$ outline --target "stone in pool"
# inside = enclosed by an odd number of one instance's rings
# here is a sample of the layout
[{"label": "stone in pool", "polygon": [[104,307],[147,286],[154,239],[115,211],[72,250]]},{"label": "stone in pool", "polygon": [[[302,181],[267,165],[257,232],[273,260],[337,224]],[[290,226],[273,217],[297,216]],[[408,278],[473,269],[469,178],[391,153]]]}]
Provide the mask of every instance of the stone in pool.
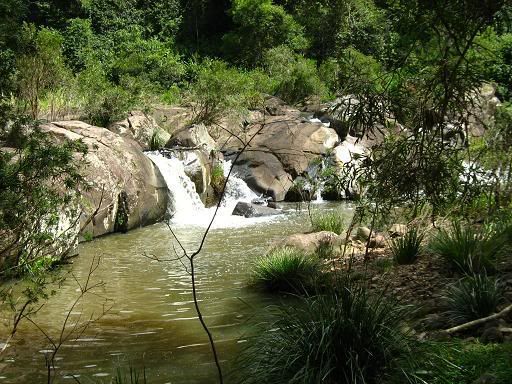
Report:
[{"label": "stone in pool", "polygon": [[238,202],[233,211],[231,215],[242,216],[247,218],[268,216],[277,215],[281,213],[276,209],[263,206],[251,203],[243,202]]}]

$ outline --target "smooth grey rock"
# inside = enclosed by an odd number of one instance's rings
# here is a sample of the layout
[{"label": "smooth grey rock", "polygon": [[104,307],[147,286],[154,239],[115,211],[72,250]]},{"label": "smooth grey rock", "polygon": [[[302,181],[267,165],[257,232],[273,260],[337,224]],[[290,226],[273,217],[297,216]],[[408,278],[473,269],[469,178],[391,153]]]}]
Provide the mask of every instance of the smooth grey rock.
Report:
[{"label": "smooth grey rock", "polygon": [[233,211],[231,215],[239,216],[243,216],[247,218],[254,217],[271,216],[281,214],[278,210],[271,208],[263,206],[250,203],[242,202],[238,202]]}]

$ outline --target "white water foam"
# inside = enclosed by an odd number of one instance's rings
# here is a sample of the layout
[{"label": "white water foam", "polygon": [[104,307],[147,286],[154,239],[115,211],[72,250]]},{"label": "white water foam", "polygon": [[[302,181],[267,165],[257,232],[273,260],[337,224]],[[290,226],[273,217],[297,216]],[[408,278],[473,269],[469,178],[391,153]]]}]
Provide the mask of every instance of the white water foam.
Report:
[{"label": "white water foam", "polygon": [[[208,226],[215,213],[216,207],[206,208],[199,197],[194,184],[185,173],[184,164],[178,159],[173,157],[169,158],[158,152],[147,152],[146,155],[150,158],[160,171],[168,187],[170,200],[168,209],[172,218],[171,223],[178,225]],[[276,216],[253,218],[248,218],[232,215],[232,211],[238,202],[249,202],[259,198],[247,185],[242,179],[231,173],[226,188],[223,200],[212,227],[218,228],[231,227],[239,227],[274,220]],[[224,176],[227,177],[231,168],[231,161],[224,161],[223,166]]]}]

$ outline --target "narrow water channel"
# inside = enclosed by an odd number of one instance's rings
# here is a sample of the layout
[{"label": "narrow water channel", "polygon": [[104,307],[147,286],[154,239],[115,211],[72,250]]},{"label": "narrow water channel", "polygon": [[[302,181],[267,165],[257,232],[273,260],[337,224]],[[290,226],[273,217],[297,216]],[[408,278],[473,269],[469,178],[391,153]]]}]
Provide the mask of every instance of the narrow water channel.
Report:
[{"label": "narrow water channel", "polygon": [[[81,284],[86,277],[92,260],[96,257],[102,258],[99,267],[93,274],[92,283],[103,281],[104,285],[95,291],[98,295],[90,296],[73,310],[70,325],[80,317],[84,319],[100,314],[104,305],[110,309],[101,319],[90,325],[79,338],[73,337],[65,341],[56,359],[55,383],[74,383],[73,374],[82,383],[110,383],[117,366],[127,370],[129,366],[141,369],[144,365],[149,383],[215,383],[215,371],[206,337],[198,322],[192,303],[190,277],[180,261],[156,261],[147,256],[152,255],[162,259],[174,257],[171,233],[163,223],[122,234],[112,235],[80,246],[80,254],[66,271],[69,275],[65,282],[34,319],[48,335],[57,338],[66,315],[79,292],[71,272]],[[238,220],[235,226],[213,229],[207,239],[203,253],[197,258],[197,271],[200,302],[206,320],[213,332],[224,369],[228,372],[245,341],[244,337],[254,325],[254,317],[279,300],[251,291],[246,286],[252,262],[275,240],[289,234],[309,230],[309,225],[306,212],[297,212],[290,204],[283,214],[272,219],[249,221],[243,227]],[[24,322],[17,335],[16,340],[1,363],[0,383],[46,383],[45,352],[49,344],[36,327]],[[188,250],[195,249],[204,229],[197,227],[179,226],[174,230]],[[315,209],[340,209],[330,204],[321,204]],[[348,205],[342,208],[349,212]]]}]

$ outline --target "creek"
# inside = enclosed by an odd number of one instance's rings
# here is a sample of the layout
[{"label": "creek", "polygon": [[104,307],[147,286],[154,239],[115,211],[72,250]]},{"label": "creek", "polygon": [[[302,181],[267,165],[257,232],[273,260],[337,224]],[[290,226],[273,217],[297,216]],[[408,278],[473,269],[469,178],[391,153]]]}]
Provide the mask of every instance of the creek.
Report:
[{"label": "creek", "polygon": [[[121,234],[115,234],[80,245],[79,256],[59,273],[68,274],[63,284],[54,288],[56,292],[33,319],[52,338],[57,339],[70,308],[79,293],[77,282],[84,283],[93,259],[100,258],[99,266],[92,275],[91,284],[103,282],[95,291],[96,295],[89,295],[71,312],[69,324],[96,316],[109,309],[100,319],[90,324],[83,333],[65,340],[55,360],[55,383],[76,383],[75,377],[82,383],[110,383],[118,367],[129,375],[129,366],[145,372],[149,383],[216,383],[216,373],[206,336],[198,321],[192,300],[190,277],[185,267],[175,257],[176,244],[168,227],[162,223]],[[268,306],[279,303],[282,298],[259,293],[247,287],[251,266],[257,257],[265,253],[270,243],[288,234],[310,230],[307,211],[297,209],[295,204],[284,204],[282,214],[273,217],[248,219],[230,216],[224,208],[207,238],[202,252],[197,258],[197,283],[199,300],[204,317],[214,336],[224,371],[228,373],[256,324],[255,317],[265,312]],[[46,382],[45,355],[50,345],[38,328],[26,321],[21,324],[14,342],[1,362],[0,383],[35,383]],[[175,212],[181,223],[174,219],[172,226],[175,233],[187,250],[192,251],[198,246],[211,210],[200,206],[195,199],[194,207],[187,206],[188,212]],[[339,209],[339,204],[316,204],[314,209]],[[243,200],[243,195],[233,193],[234,200]],[[234,183],[234,190],[245,187]],[[344,206],[348,213],[351,207]]]}]

